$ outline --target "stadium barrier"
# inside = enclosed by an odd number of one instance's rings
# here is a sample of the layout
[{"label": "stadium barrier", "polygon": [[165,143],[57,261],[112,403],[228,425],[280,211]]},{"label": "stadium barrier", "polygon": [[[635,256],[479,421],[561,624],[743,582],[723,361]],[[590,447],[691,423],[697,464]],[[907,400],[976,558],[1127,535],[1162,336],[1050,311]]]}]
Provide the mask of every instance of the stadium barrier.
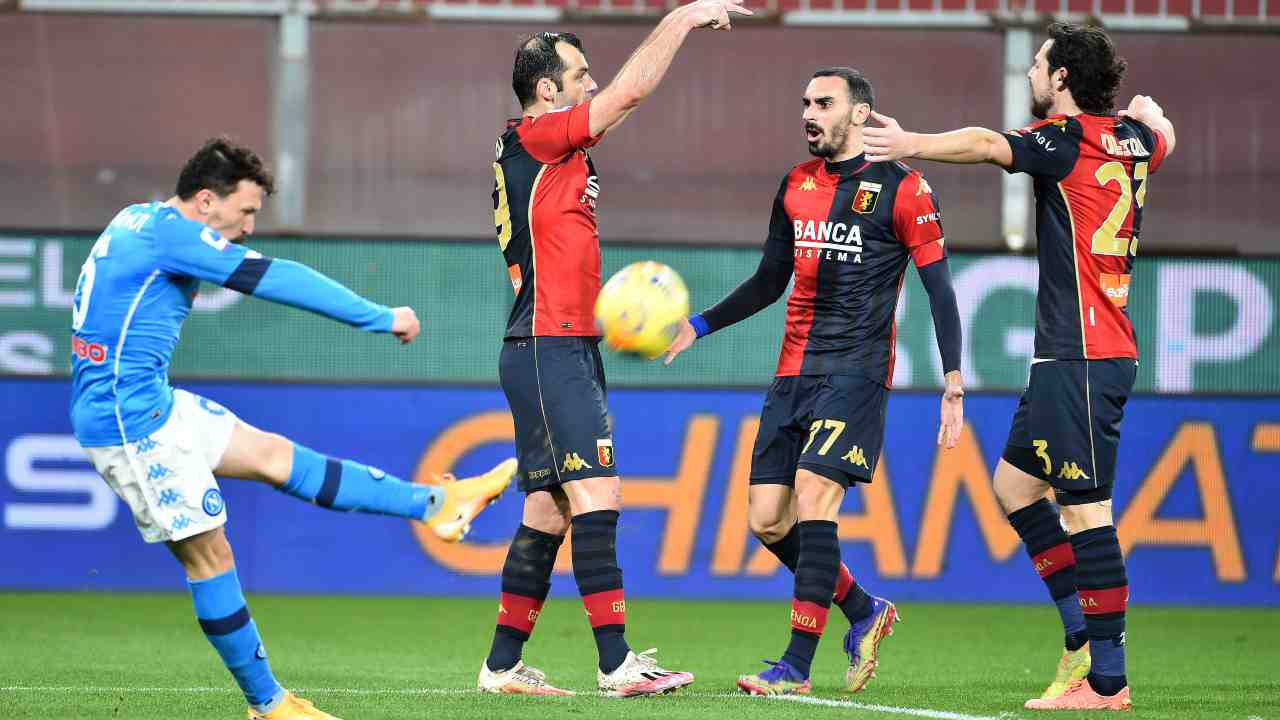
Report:
[{"label": "stadium barrier", "polygon": [[[1279,485],[1273,482],[1280,448],[1280,398],[1137,395],[1127,405],[1119,458],[1116,509],[1134,605],[1171,604],[1280,606]],[[626,480],[618,549],[631,597],[786,598],[792,579],[750,536],[746,523],[746,480],[762,390],[637,388],[611,392],[617,460]],[[1034,602],[1046,594],[992,496],[989,474],[1001,451],[1017,397],[1009,393],[977,393],[966,399],[968,425],[959,448],[942,453],[934,445],[935,393],[896,391],[890,399],[885,447],[875,482],[848,495],[839,523],[844,559],[869,589],[902,600]],[[142,544],[127,510],[85,463],[66,418],[70,388],[64,378],[0,378],[0,449],[5,457],[0,492],[0,589],[148,591],[182,589],[181,572],[163,549]],[[247,589],[258,592],[495,595],[507,541],[518,522],[521,496],[511,491],[477,521],[470,537],[460,545],[443,545],[404,520],[325,512],[256,484],[223,482],[229,516],[228,530]],[[511,453],[512,424],[501,391],[491,387],[302,384],[205,381],[179,384],[234,409],[245,421],[286,434],[321,451],[368,461],[402,477],[428,480],[432,472],[476,473]],[[574,596],[566,548],[561,553],[553,593]]]},{"label": "stadium barrier", "polygon": [[[513,294],[496,247],[492,243],[391,240],[320,240],[297,238],[255,238],[251,245],[264,254],[302,260],[381,303],[414,306],[423,321],[424,336],[407,349],[384,337],[372,337],[317,317],[205,284],[174,356],[172,372],[179,377],[331,381],[496,384],[498,351]],[[1143,257],[1138,261],[1127,304],[1136,324],[1140,357],[1138,392],[1280,394],[1280,259]],[[70,365],[69,309],[79,268],[95,238],[89,235],[0,235],[0,374],[66,375]],[[1033,349],[1034,298],[1039,274],[1034,256],[954,253],[951,262],[965,334],[963,366],[970,389],[1022,390]],[[672,367],[609,355],[605,362],[611,386],[765,386],[776,366],[785,305],[780,301],[755,317],[699,342]],[[629,244],[604,247],[604,276],[633,261],[656,258],[673,266],[689,284],[693,308],[701,309],[720,299],[756,268],[759,249],[642,246]],[[936,388],[941,376],[928,301],[915,271],[909,266],[897,317],[896,387]]]}]

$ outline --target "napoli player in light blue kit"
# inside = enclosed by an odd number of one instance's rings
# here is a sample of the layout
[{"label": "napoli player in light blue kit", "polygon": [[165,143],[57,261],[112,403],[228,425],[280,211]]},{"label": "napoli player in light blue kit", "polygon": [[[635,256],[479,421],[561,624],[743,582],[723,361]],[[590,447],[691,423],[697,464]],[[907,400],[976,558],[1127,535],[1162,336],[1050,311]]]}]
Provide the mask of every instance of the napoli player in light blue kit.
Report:
[{"label": "napoli player in light blue kit", "polygon": [[215,402],[169,386],[170,358],[201,281],[330,317],[371,333],[390,333],[405,344],[418,336],[420,324],[412,308],[380,306],[300,263],[266,257],[239,244],[251,233],[264,199],[275,190],[271,175],[255,152],[225,137],[210,140],[186,163],[170,201],[132,205],[120,211],[101,235],[84,264],[75,290],[72,321],[73,383],[71,418],[75,434],[98,473],[129,506],[145,542],[165,542],[186,571],[198,623],[247,697],[249,720],[333,719],[283,688],[272,675],[259,632],[247,608],[224,529],[228,513],[214,476],[245,478],[268,483],[285,493],[333,510],[381,514],[423,521],[442,539],[456,542],[466,533],[470,521],[502,492],[514,476],[516,461],[510,458],[482,476],[431,486],[408,483],[355,461],[326,457],[279,435],[255,429]]}]

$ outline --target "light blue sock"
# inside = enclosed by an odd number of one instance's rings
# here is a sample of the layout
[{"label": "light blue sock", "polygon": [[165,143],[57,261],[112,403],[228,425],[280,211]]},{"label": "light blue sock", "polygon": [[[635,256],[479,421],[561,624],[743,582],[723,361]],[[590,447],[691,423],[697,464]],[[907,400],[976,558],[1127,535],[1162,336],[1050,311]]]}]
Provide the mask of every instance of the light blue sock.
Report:
[{"label": "light blue sock", "polygon": [[444,499],[443,491],[435,487],[409,483],[371,467],[352,461],[326,457],[294,442],[293,465],[289,482],[280,488],[283,492],[330,509],[388,515],[424,521],[437,512]]},{"label": "light blue sock", "polygon": [[246,605],[235,568],[207,580],[188,581],[198,622],[209,640],[239,685],[250,705],[258,712],[269,712],[284,698],[284,691],[272,674],[259,633]]}]

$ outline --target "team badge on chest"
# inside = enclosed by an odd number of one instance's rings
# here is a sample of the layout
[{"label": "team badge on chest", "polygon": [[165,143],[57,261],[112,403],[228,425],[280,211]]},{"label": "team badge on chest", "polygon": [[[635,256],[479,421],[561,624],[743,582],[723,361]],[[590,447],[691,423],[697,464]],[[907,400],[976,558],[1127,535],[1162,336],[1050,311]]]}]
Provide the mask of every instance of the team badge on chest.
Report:
[{"label": "team badge on chest", "polygon": [[852,205],[852,209],[859,214],[869,214],[874,212],[882,187],[882,184],[865,181],[861,181],[855,194]]}]

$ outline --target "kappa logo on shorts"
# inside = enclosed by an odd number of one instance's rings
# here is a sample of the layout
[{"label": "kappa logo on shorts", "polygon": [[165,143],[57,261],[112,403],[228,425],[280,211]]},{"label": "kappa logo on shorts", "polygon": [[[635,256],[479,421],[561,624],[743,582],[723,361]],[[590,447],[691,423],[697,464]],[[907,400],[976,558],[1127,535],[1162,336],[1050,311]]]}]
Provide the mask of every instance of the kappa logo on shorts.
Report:
[{"label": "kappa logo on shorts", "polygon": [[597,456],[601,466],[606,468],[614,466],[614,452],[611,438],[603,438],[597,440]]},{"label": "kappa logo on shorts", "polygon": [[566,453],[564,464],[561,470],[563,472],[573,472],[584,469],[589,469],[593,467],[585,461],[576,453]]},{"label": "kappa logo on shorts", "polygon": [[1092,479],[1074,462],[1068,461],[1064,461],[1057,478],[1071,480],[1078,480],[1082,479],[1087,480]]},{"label": "kappa logo on shorts", "polygon": [[860,447],[855,445],[842,459],[847,461],[853,465],[861,467],[865,469],[869,469],[864,452]]},{"label": "kappa logo on shorts", "polygon": [[215,488],[210,488],[205,492],[202,502],[202,508],[207,515],[211,516],[216,516],[224,510],[225,504],[224,500],[219,490]]}]

